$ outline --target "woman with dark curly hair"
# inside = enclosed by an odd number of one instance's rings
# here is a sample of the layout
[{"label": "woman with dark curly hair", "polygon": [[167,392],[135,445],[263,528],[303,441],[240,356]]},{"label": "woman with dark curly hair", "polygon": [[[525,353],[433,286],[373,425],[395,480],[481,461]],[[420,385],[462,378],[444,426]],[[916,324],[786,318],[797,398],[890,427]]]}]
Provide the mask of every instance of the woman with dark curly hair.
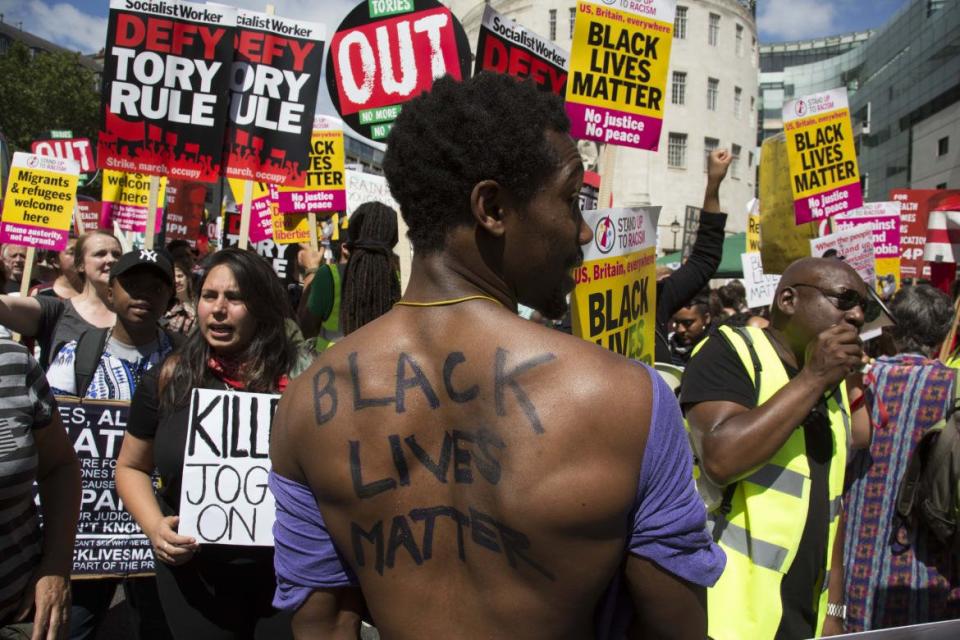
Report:
[{"label": "woman with dark curly hair", "polygon": [[[117,465],[117,488],[126,506],[150,539],[157,559],[157,579],[162,605],[175,638],[290,638],[290,615],[273,610],[271,601],[275,584],[272,547],[211,546],[198,555],[200,548],[195,539],[177,534],[184,447],[188,427],[191,390],[198,388],[273,393],[284,391],[290,374],[303,364],[294,343],[287,336],[287,321],[292,315],[286,293],[267,263],[254,253],[230,248],[211,255],[200,282],[197,309],[198,328],[164,364],[147,373],[132,402],[130,420]],[[161,476],[161,487],[155,497],[150,477],[155,468]]]}]

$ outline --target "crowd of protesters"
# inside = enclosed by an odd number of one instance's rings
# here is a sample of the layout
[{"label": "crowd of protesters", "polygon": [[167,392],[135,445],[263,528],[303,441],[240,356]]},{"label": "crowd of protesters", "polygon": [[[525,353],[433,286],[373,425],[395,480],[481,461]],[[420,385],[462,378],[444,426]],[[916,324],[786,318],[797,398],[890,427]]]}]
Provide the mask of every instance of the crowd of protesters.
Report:
[{"label": "crowd of protesters", "polygon": [[[803,638],[960,618],[960,565],[957,551],[898,515],[894,499],[918,441],[955,405],[956,370],[936,359],[955,315],[952,297],[924,283],[905,285],[888,300],[890,319],[882,334],[864,343],[859,331],[886,312],[852,268],[837,259],[804,258],[786,268],[771,305],[750,309],[740,281],[709,288],[720,261],[725,222],[719,191],[732,156],[723,149],[710,154],[700,233],[685,264],[657,275],[656,361],[684,369],[675,389],[654,371],[585,342],[517,315],[520,304],[551,320],[567,313],[572,271],[592,237],[577,204],[584,171],[559,100],[511,79],[483,74],[461,84],[445,78],[404,108],[392,132],[384,169],[415,249],[410,283],[402,295],[397,255],[397,212],[380,203],[365,203],[350,217],[346,240],[332,262],[305,246],[297,258],[302,291],[292,296],[265,260],[252,251],[228,248],[200,256],[186,244],[122,253],[120,240],[105,230],[80,236],[64,252],[43,256],[28,296],[19,296],[26,267],[19,248],[2,247],[6,295],[0,295],[0,323],[22,341],[0,340],[0,637],[95,638],[119,587],[139,638],[357,638],[364,619],[387,637],[620,638],[624,637]],[[277,504],[274,547],[206,545],[178,532],[185,443],[194,388],[283,394],[272,426],[270,487]],[[71,580],[72,552],[80,505],[80,465],[58,414],[56,395],[130,402],[130,416],[114,474],[123,505],[149,540],[156,562],[156,576]]]}]

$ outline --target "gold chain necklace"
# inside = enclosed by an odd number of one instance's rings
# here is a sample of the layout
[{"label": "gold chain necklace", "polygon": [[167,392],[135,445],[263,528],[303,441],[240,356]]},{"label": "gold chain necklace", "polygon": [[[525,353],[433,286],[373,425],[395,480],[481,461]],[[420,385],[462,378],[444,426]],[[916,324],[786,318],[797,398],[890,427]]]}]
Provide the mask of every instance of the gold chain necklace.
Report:
[{"label": "gold chain necklace", "polygon": [[472,295],[464,297],[427,302],[399,301],[395,303],[395,306],[424,307],[429,307],[448,306],[472,300],[485,300],[493,302],[499,306],[503,306],[501,302],[492,297],[484,295]]}]

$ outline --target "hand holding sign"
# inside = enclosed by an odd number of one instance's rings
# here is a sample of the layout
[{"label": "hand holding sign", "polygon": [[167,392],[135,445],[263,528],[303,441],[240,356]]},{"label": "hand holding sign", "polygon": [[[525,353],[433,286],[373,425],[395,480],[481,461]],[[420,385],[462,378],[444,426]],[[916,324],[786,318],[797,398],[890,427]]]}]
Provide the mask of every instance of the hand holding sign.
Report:
[{"label": "hand holding sign", "polygon": [[160,519],[147,533],[153,547],[156,559],[174,566],[182,565],[191,559],[199,549],[199,544],[194,538],[177,534],[177,529],[180,520],[179,516],[168,516]]}]

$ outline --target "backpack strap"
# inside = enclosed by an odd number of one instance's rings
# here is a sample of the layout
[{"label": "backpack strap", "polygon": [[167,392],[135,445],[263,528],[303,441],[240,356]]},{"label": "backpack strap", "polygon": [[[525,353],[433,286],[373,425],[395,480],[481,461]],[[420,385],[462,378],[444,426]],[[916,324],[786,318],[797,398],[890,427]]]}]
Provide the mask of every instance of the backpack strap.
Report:
[{"label": "backpack strap", "polygon": [[75,390],[77,397],[84,398],[103,354],[107,338],[110,332],[108,328],[92,328],[83,332],[78,339],[75,354],[74,366]]}]

